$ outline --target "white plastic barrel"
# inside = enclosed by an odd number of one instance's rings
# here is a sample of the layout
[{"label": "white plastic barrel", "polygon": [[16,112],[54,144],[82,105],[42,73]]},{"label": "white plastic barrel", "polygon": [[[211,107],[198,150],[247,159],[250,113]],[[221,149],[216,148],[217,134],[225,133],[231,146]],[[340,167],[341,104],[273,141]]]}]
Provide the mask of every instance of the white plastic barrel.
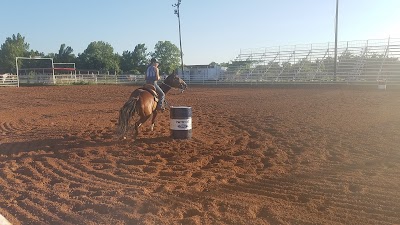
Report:
[{"label": "white plastic barrel", "polygon": [[192,136],[192,111],[191,107],[183,106],[171,106],[170,109],[170,125],[171,135],[173,139],[190,139]]}]

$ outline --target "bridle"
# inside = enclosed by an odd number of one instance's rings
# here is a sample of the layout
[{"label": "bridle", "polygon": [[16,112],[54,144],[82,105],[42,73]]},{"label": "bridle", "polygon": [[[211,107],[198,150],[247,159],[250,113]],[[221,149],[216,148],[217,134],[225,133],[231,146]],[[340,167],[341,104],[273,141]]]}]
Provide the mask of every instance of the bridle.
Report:
[{"label": "bridle", "polygon": [[172,86],[167,84],[163,81],[162,84],[163,84],[172,89],[180,89],[181,90],[181,94],[182,93],[184,89],[182,88],[176,88]]},{"label": "bridle", "polygon": [[163,84],[170,88],[175,88],[167,84],[163,81],[162,84]]},{"label": "bridle", "polygon": [[[162,84],[166,86],[171,89],[175,89],[176,88],[172,86],[168,84],[167,84],[163,81],[162,80]],[[169,107],[169,104],[165,98],[164,101],[167,107]],[[181,94],[183,91],[183,89],[181,89]],[[176,89],[178,89],[177,87]]]}]

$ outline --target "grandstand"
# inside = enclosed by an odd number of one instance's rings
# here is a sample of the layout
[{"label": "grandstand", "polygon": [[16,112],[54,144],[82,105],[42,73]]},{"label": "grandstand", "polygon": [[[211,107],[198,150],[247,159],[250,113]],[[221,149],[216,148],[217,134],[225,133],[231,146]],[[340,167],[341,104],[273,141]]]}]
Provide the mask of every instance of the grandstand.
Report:
[{"label": "grandstand", "polygon": [[400,84],[400,39],[389,39],[379,40],[351,41],[338,42],[338,55],[337,72],[335,77],[333,64],[334,60],[334,43],[281,46],[257,49],[249,49],[241,50],[239,55],[229,65],[225,75],[226,81],[235,82],[291,82],[300,83],[304,82],[357,83],[375,83],[379,80],[386,80],[384,82]]}]

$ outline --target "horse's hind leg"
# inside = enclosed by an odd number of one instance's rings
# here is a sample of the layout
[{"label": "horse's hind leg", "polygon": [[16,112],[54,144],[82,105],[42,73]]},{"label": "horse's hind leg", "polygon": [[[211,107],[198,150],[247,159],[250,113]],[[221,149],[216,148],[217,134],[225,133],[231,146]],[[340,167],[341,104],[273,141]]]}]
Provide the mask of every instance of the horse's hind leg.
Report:
[{"label": "horse's hind leg", "polygon": [[135,123],[135,130],[134,139],[136,139],[136,137],[137,137],[139,133],[139,129],[141,125],[147,121],[149,119],[150,115],[146,115],[148,116],[139,117],[141,118]]},{"label": "horse's hind leg", "polygon": [[154,110],[152,120],[151,131],[154,131],[154,129],[156,118],[158,113],[159,112],[155,111]]}]

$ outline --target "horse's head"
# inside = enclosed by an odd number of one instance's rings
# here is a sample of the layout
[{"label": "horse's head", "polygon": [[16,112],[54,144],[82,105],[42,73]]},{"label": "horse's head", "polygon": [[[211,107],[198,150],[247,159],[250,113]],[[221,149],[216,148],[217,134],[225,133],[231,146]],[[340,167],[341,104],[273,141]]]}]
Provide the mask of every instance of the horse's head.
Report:
[{"label": "horse's head", "polygon": [[177,76],[177,74],[173,72],[173,73],[166,78],[165,77],[164,83],[170,86],[175,88],[179,88],[183,90],[185,90],[187,87],[187,85],[184,80]]}]

